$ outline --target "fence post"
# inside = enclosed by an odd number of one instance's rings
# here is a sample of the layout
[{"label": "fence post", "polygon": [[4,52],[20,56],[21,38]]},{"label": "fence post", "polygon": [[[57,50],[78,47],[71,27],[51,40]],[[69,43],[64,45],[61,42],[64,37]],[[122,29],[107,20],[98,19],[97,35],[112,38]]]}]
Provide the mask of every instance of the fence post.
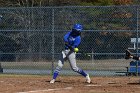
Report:
[{"label": "fence post", "polygon": [[[136,7],[137,19],[136,18],[137,22],[137,32],[136,45],[136,52],[137,56],[139,56],[138,53],[138,45],[139,41],[138,43],[139,35],[139,11],[138,7]],[[136,64],[136,75],[137,77],[139,72],[138,71],[138,61]]]},{"label": "fence post", "polygon": [[52,46],[51,50],[52,54],[52,75],[54,71],[54,8],[52,8],[52,24],[51,22],[52,28]]}]

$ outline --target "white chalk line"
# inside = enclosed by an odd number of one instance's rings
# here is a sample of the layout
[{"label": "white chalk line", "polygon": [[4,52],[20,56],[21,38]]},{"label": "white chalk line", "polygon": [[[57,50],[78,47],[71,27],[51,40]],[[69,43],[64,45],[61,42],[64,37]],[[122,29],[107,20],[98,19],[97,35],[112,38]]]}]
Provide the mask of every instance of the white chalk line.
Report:
[{"label": "white chalk line", "polygon": [[23,92],[16,92],[19,93],[32,93],[45,92],[53,91],[64,90],[69,90],[73,88],[71,87],[67,87],[65,88],[60,88],[52,89],[40,90],[31,91]]},{"label": "white chalk line", "polygon": [[92,87],[100,86],[102,85],[98,85],[90,84],[88,85],[84,85],[87,87],[94,86]]}]

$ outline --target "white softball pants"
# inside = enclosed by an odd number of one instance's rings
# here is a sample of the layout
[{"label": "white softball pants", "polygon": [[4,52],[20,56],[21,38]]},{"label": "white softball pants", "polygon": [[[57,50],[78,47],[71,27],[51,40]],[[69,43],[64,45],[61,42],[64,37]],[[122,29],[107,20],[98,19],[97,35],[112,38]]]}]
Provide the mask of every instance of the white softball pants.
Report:
[{"label": "white softball pants", "polygon": [[58,62],[58,66],[56,68],[55,72],[58,72],[58,74],[61,70],[64,64],[64,61],[68,60],[73,71],[74,71],[79,73],[81,69],[77,67],[76,62],[76,53],[72,51],[68,50],[63,50],[60,56],[60,58]]}]

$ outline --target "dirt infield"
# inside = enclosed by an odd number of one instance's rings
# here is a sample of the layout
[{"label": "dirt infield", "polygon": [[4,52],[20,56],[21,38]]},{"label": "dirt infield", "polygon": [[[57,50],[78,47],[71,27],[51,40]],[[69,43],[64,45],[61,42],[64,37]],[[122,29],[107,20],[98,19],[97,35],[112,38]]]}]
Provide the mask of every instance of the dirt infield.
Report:
[{"label": "dirt infield", "polygon": [[140,77],[91,77],[92,81],[92,83],[90,84],[85,83],[85,78],[84,78],[81,76],[59,76],[56,83],[54,84],[50,84],[49,82],[51,78],[50,76],[46,76],[30,75],[6,75],[1,74],[0,77],[0,93],[140,93]]}]

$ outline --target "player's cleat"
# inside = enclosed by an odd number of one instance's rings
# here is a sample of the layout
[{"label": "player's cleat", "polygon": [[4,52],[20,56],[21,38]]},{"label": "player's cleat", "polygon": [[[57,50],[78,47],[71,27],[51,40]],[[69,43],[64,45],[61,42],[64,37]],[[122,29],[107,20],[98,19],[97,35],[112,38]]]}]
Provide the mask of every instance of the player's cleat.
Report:
[{"label": "player's cleat", "polygon": [[52,84],[55,83],[55,79],[53,79],[49,82]]},{"label": "player's cleat", "polygon": [[88,73],[86,77],[86,82],[89,83],[91,83],[91,80]]},{"label": "player's cleat", "polygon": [[125,53],[125,59],[127,59],[131,58],[130,55],[131,57],[131,52],[128,50],[126,50]]}]

